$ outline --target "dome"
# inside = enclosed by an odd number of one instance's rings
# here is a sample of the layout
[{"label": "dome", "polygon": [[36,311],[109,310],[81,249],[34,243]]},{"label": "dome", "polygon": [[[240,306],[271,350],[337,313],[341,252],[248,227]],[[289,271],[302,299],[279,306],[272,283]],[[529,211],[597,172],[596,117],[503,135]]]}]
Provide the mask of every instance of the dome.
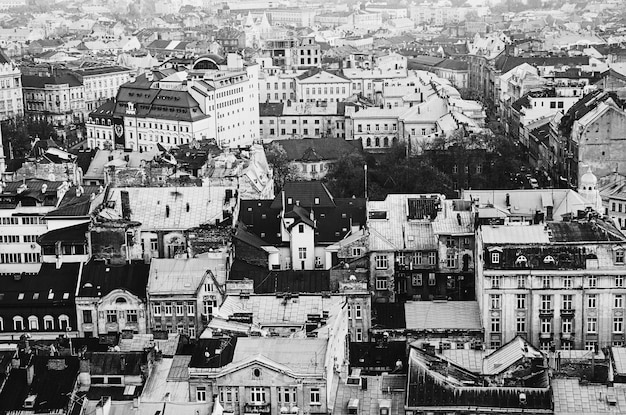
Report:
[{"label": "dome", "polygon": [[597,185],[598,181],[597,177],[592,173],[591,167],[589,167],[587,172],[580,178],[579,186],[581,190],[595,190]]}]

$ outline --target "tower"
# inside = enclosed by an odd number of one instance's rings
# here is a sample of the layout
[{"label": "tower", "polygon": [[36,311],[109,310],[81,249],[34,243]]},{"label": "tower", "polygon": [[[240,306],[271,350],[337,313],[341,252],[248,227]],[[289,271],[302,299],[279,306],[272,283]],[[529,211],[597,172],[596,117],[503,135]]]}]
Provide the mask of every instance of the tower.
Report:
[{"label": "tower", "polygon": [[596,211],[601,214],[604,214],[604,210],[600,193],[598,189],[598,181],[597,177],[593,173],[591,167],[588,167],[587,173],[583,174],[579,181],[578,192],[585,200],[589,202]]}]

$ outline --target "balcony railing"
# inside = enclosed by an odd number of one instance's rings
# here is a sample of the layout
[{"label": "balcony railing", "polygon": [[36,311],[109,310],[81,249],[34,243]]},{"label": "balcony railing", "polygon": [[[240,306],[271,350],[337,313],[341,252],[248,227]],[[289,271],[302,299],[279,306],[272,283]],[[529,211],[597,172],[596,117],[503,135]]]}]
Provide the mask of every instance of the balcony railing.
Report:
[{"label": "balcony railing", "polygon": [[554,314],[554,310],[552,309],[540,309],[539,312],[539,314],[540,316],[549,317],[547,316],[552,317]]},{"label": "balcony railing", "polygon": [[567,316],[572,317],[575,315],[575,310],[573,309],[569,309],[569,308],[567,309],[561,309],[560,313],[562,317],[563,316]]}]

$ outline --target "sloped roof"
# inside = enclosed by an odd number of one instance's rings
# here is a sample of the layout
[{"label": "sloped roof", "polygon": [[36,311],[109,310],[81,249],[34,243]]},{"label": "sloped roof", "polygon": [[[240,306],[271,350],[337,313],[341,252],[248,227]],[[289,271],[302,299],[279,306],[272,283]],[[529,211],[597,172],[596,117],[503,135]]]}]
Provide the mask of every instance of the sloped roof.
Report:
[{"label": "sloped roof", "polygon": [[[309,208],[321,208],[336,207],[336,204],[330,192],[327,188],[325,184],[319,181],[301,181],[299,182],[287,182],[283,187],[282,191],[285,195],[285,205],[287,209],[297,203],[301,206]],[[280,192],[271,204],[271,209],[282,208],[282,195]],[[319,198],[319,203],[315,203],[315,198]],[[292,199],[292,203],[287,202],[290,197]]]},{"label": "sloped roof", "polygon": [[148,280],[150,265],[142,262],[133,262],[121,265],[112,265],[104,263],[103,261],[92,260],[84,266],[79,283],[78,292],[78,297],[100,297],[105,296],[112,291],[118,289],[123,289],[142,299],[146,299],[146,287]]},{"label": "sloped roof", "polygon": [[229,280],[241,280],[248,279],[253,280],[254,293],[259,294],[284,293],[320,293],[326,291],[330,291],[330,270],[296,270],[270,271],[265,267],[261,267],[249,264],[236,258],[231,268],[229,276]]},{"label": "sloped roof", "polygon": [[150,265],[150,271],[147,290],[151,295],[172,293],[181,294],[195,294],[202,283],[203,283],[206,272],[210,271],[217,277],[217,269],[220,265],[224,266],[223,261],[216,259],[205,257],[198,257],[196,258],[184,258],[180,259],[168,258],[153,258]]},{"label": "sloped roof", "polygon": [[325,372],[325,360],[328,343],[328,339],[303,339],[281,338],[267,338],[243,337],[238,339],[232,363],[234,365],[254,356],[261,356],[288,368],[294,372],[305,374],[315,374],[320,375]]},{"label": "sloped roof", "polygon": [[482,330],[479,308],[477,301],[447,301],[443,302],[431,301],[407,301],[405,305],[406,328],[414,330]]},{"label": "sloped roof", "polygon": [[523,359],[543,358],[543,354],[536,348],[519,336],[517,336],[509,342],[485,357],[484,358],[481,373],[485,375],[496,375],[508,369],[513,365]]},{"label": "sloped roof", "polygon": [[43,88],[47,85],[56,85],[67,84],[71,87],[81,86],[83,84],[80,80],[70,73],[66,73],[66,74],[51,76],[22,75],[22,86],[25,88]]},{"label": "sloped roof", "polygon": [[283,140],[280,144],[286,152],[288,160],[297,161],[309,161],[336,160],[347,154],[355,153],[362,153],[362,142],[358,140],[329,139],[323,138],[312,138],[314,139],[290,140]]},{"label": "sloped roof", "polygon": [[85,223],[57,229],[49,231],[41,235],[38,239],[38,243],[41,245],[53,245],[60,241],[64,243],[78,243],[83,244],[87,242],[87,237],[86,235],[89,229],[89,222],[85,222]]}]

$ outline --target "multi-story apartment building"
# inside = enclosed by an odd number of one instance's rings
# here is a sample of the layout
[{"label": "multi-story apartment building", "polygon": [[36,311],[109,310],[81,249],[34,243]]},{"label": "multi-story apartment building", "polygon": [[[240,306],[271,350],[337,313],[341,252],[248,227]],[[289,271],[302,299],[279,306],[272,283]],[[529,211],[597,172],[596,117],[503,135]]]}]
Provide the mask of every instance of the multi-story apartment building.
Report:
[{"label": "multi-story apartment building", "polygon": [[0,51],[0,120],[3,120],[24,114],[21,73],[19,69],[1,49]]},{"label": "multi-story apartment building", "polygon": [[17,182],[10,182],[5,184],[0,194],[0,274],[5,275],[22,274],[36,274],[41,266],[41,248],[38,243],[38,237],[47,232],[47,228],[44,215],[54,210],[69,188],[66,182],[33,179]]},{"label": "multi-story apartment building", "polygon": [[610,223],[590,211],[581,213],[580,218],[569,221],[512,226],[502,225],[481,225],[476,238],[476,251],[479,256],[476,267],[476,288],[485,330],[485,338],[492,348],[497,348],[519,335],[542,349],[577,349],[596,350],[603,347],[624,345],[624,319],[626,291],[625,245],[626,238]]},{"label": "multi-story apartment building", "polygon": [[226,272],[228,256],[221,252],[216,252],[194,258],[170,259],[153,259],[150,268],[150,276],[147,287],[149,324],[151,330],[159,331],[164,330],[172,333],[177,332],[188,336],[193,339],[199,337],[213,315],[214,311],[223,300],[224,286],[226,279]]},{"label": "multi-story apartment building", "polygon": [[74,71],[82,82],[84,86],[84,91],[85,111],[89,112],[94,110],[107,100],[116,97],[119,87],[124,84],[131,81],[131,69],[115,66],[100,66],[83,68]]},{"label": "multi-story apartment building", "polygon": [[447,200],[441,195],[420,195],[399,194],[387,196],[384,201],[368,201],[368,216],[370,271],[370,285],[374,292],[374,302],[392,302],[410,299],[423,300],[443,299],[470,300],[474,298],[473,283],[474,258],[473,249],[473,217],[469,203],[458,200]]},{"label": "multi-story apartment building", "polygon": [[112,266],[104,261],[92,260],[81,266],[76,294],[76,312],[77,330],[80,336],[88,337],[97,336],[103,334],[129,332],[143,334],[147,333],[146,290],[150,266],[142,261],[133,262]]},{"label": "multi-story apartment building", "polygon": [[84,86],[77,76],[71,73],[55,73],[50,76],[22,75],[22,86],[24,98],[24,112],[26,116],[40,120],[44,120],[61,128],[70,124],[83,122],[85,117],[85,91]]},{"label": "multi-story apartment building", "polygon": [[[85,124],[86,129],[87,147],[91,149],[113,149],[125,146],[124,130],[122,117],[115,115],[116,103],[114,98],[106,101],[88,114]],[[153,144],[144,144],[144,149],[148,150],[152,148]]]},{"label": "multi-story apartment building", "polygon": [[347,98],[352,94],[352,82],[340,73],[333,73],[323,70],[310,70],[296,77],[296,97],[299,102],[332,101],[342,101]]},{"label": "multi-story apartment building", "polygon": [[299,103],[288,100],[284,103],[260,104],[260,136],[263,141],[282,140],[300,138],[345,138],[346,107],[351,105],[340,102],[330,102],[322,101]]},{"label": "multi-story apartment building", "polygon": [[300,75],[303,71],[292,69],[278,68],[267,66],[262,69],[259,75],[259,98],[261,102],[271,103],[280,102],[286,102],[287,100],[296,101],[296,82],[295,78]]}]

